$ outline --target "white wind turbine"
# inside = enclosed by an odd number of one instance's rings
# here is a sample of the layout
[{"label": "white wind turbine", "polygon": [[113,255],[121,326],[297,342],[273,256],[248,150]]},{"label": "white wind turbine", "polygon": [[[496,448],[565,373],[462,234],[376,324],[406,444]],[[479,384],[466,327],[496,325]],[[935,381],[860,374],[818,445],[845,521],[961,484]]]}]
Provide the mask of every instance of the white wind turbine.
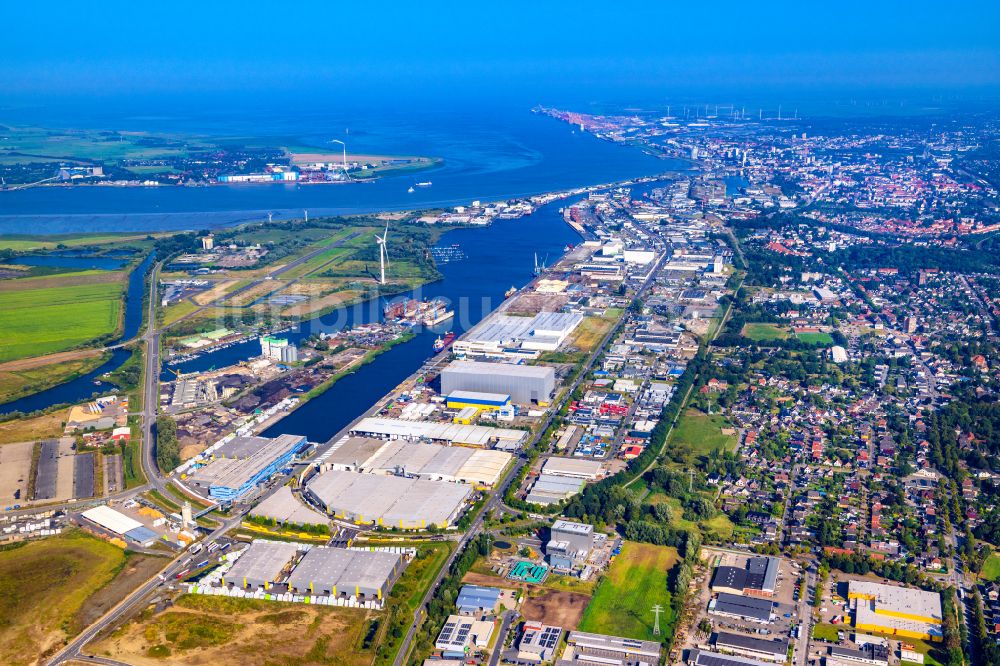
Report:
[{"label": "white wind turbine", "polygon": [[379,246],[380,254],[380,284],[384,285],[386,283],[385,278],[385,269],[387,262],[387,250],[386,243],[388,228],[388,220],[387,222],[384,233],[380,236],[376,234],[376,240]]}]

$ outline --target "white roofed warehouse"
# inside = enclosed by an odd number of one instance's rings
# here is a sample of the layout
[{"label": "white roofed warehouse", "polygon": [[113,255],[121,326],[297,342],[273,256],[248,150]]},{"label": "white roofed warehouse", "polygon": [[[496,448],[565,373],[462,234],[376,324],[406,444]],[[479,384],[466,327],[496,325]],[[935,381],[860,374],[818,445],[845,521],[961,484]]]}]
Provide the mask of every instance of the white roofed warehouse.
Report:
[{"label": "white roofed warehouse", "polygon": [[361,525],[373,525],[406,529],[424,529],[433,525],[445,529],[456,521],[473,492],[472,486],[464,484],[331,470],[318,475],[309,481],[304,492],[328,512],[338,518],[350,520]]},{"label": "white roofed warehouse", "polygon": [[500,357],[509,356],[537,356],[538,351],[553,351],[563,344],[583,320],[583,315],[576,313],[541,312],[531,317],[512,316],[503,314],[494,314],[487,317],[453,344],[453,350],[459,354]]},{"label": "white roofed warehouse", "polygon": [[380,439],[398,439],[414,441],[420,440],[450,445],[465,445],[506,450],[516,450],[527,440],[528,432],[522,430],[471,425],[406,420],[375,417],[365,417],[351,428],[351,434],[356,436]]},{"label": "white roofed warehouse", "polygon": [[512,402],[517,404],[548,403],[555,389],[555,372],[553,368],[545,366],[531,366],[506,363],[491,363],[476,361],[456,360],[441,371],[441,391],[443,395],[450,395],[456,392],[468,391],[509,395]]}]

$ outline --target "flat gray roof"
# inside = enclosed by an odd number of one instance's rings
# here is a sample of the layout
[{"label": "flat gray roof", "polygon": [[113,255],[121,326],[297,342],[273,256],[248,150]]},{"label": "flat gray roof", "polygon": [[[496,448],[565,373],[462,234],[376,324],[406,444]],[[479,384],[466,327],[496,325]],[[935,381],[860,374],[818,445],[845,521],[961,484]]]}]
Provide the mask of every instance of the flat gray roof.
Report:
[{"label": "flat gray roof", "polygon": [[362,467],[387,444],[386,440],[363,437],[350,437],[331,449],[325,459],[326,463]]},{"label": "flat gray roof", "polygon": [[787,653],[789,642],[788,638],[765,639],[743,634],[719,632],[716,637],[715,646],[744,649],[784,657]]},{"label": "flat gray roof", "polygon": [[337,589],[338,593],[375,595],[384,590],[396,571],[402,560],[401,555],[394,553],[350,550],[328,547],[314,547],[307,552],[288,579],[289,585],[299,591],[309,589],[311,583],[315,591]]},{"label": "flat gray roof", "polygon": [[285,567],[297,553],[298,544],[256,540],[251,543],[246,552],[241,555],[224,577],[225,582],[241,587],[245,585],[256,586],[275,581]]},{"label": "flat gray roof", "polygon": [[328,524],[329,520],[326,516],[307,506],[297,499],[288,486],[282,486],[273,494],[268,497],[254,508],[250,513],[253,516],[267,517],[279,522],[306,525]]}]

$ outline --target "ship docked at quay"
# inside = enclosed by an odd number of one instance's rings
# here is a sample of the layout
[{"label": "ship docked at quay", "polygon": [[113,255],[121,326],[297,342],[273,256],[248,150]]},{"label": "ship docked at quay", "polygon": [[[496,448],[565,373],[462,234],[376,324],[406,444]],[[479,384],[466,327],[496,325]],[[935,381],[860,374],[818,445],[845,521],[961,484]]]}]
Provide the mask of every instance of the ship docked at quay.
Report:
[{"label": "ship docked at quay", "polygon": [[454,317],[454,311],[449,308],[447,302],[442,299],[436,298],[428,300],[404,299],[390,303],[383,308],[383,314],[386,319],[396,321],[403,324],[413,326],[419,325],[432,326],[442,323]]}]

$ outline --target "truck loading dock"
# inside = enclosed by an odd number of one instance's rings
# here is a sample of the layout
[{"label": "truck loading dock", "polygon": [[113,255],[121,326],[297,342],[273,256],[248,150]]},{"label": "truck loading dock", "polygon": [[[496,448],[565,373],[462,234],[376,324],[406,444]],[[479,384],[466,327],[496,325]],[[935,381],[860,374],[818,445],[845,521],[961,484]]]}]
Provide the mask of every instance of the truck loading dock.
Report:
[{"label": "truck loading dock", "polygon": [[314,594],[336,596],[354,596],[360,599],[383,599],[403,568],[403,558],[397,553],[358,551],[326,547],[314,547],[306,553],[288,578],[288,587],[297,594]]}]

